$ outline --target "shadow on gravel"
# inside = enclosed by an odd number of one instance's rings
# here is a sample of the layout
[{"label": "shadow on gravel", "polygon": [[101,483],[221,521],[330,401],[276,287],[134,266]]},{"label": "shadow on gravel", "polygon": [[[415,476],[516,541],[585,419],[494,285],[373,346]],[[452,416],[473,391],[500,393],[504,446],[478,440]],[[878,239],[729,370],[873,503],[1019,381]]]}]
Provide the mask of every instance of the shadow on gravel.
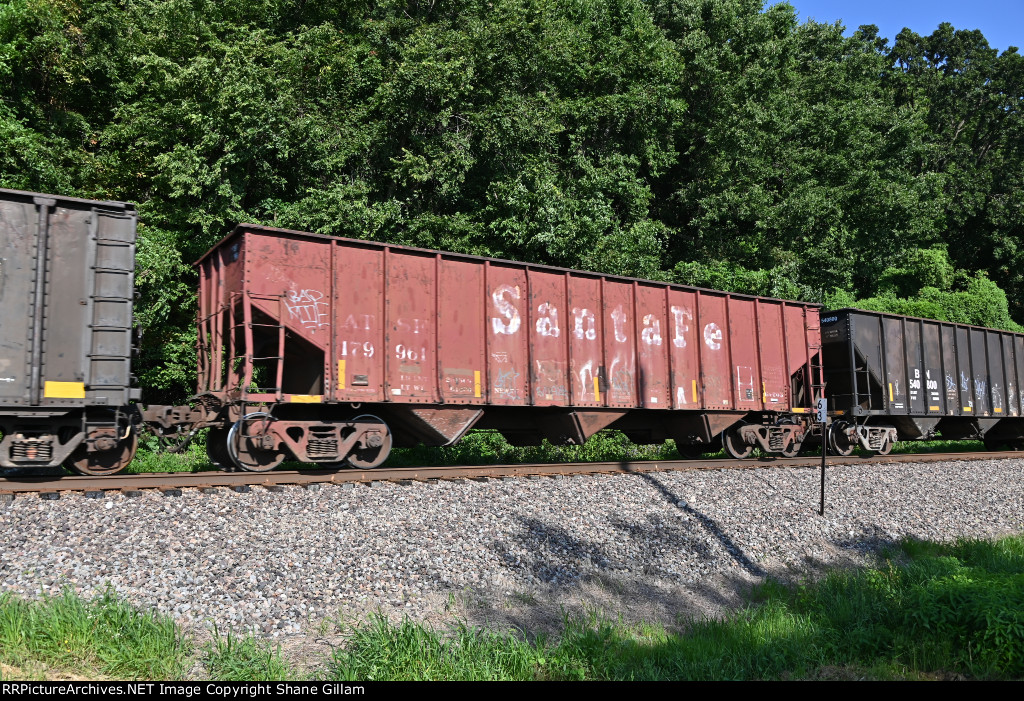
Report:
[{"label": "shadow on gravel", "polygon": [[743,574],[721,575],[684,586],[666,588],[630,573],[601,571],[584,576],[571,586],[552,584],[530,587],[503,594],[467,589],[457,595],[459,617],[469,625],[494,630],[515,630],[531,641],[540,635],[559,636],[567,619],[592,620],[597,617],[627,625],[661,624],[670,630],[684,631],[691,622],[724,617],[748,604],[752,588],[760,581]]},{"label": "shadow on gravel", "polygon": [[[674,628],[694,619],[717,617],[744,605],[752,587],[769,573],[751,560],[713,519],[688,505],[653,474],[632,472],[657,490],[673,508],[690,516],[686,521],[674,522],[651,514],[647,523],[612,517],[608,524],[630,543],[640,562],[622,562],[610,548],[578,537],[570,528],[532,518],[521,517],[522,530],[508,540],[495,543],[493,547],[503,565],[519,579],[526,579],[523,589],[504,593],[504,598],[464,590],[461,608],[469,623],[518,629],[528,636],[559,631],[565,615],[587,615],[599,611],[614,617],[621,616],[626,622],[657,621]],[[711,575],[695,582],[689,580],[693,573],[673,570],[663,552],[685,551],[693,554],[698,562],[710,563]],[[713,564],[725,556],[739,566],[740,572],[717,572]],[[720,545],[724,553],[710,545],[708,536]]]},{"label": "shadow on gravel", "polygon": [[641,478],[660,492],[671,505],[696,519],[710,535],[716,539],[740,567],[750,574],[756,576],[765,576],[766,572],[754,562],[726,535],[715,521],[690,506],[661,482],[657,478],[653,473],[631,471],[627,462],[621,464],[624,470]]},{"label": "shadow on gravel", "polygon": [[[525,572],[540,584],[567,584],[578,580],[584,567],[607,569],[610,564],[608,556],[599,546],[577,538],[561,527],[548,524],[534,518],[520,518],[524,531],[510,542],[497,542],[494,547],[503,564],[512,571]],[[517,550],[525,555],[516,555]]]}]

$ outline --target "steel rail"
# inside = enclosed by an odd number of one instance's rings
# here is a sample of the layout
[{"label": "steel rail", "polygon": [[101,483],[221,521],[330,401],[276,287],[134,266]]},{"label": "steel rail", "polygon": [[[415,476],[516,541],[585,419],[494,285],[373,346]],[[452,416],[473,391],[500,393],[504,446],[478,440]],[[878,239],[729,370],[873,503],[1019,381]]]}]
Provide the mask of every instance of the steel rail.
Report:
[{"label": "steel rail", "polygon": [[[520,464],[506,465],[349,469],[255,472],[225,471],[123,474],[99,477],[71,475],[64,476],[38,475],[7,476],[0,478],[0,494],[58,494],[64,492],[112,492],[132,490],[166,490],[171,489],[263,486],[394,482],[405,483],[439,480],[471,480],[567,476],[585,474],[628,474],[665,471],[748,469],[780,467],[818,467],[819,457],[810,456],[790,458],[728,459]],[[1014,459],[1018,454],[1003,452],[892,454],[885,456],[829,457],[829,465],[876,465],[896,463]]]}]

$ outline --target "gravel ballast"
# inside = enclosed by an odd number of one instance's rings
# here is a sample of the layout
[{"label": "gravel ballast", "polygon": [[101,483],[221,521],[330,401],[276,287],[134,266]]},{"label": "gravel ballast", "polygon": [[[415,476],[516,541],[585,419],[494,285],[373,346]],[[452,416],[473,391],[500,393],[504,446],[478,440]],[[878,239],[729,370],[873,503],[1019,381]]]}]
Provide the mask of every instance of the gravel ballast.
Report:
[{"label": "gravel ballast", "polygon": [[68,493],[55,502],[25,495],[0,505],[3,556],[0,562],[0,591],[27,597],[58,593],[66,587],[89,596],[109,587],[130,603],[170,615],[187,628],[211,627],[270,636],[316,635],[325,620],[358,618],[372,610],[434,623],[456,614],[472,623],[535,629],[557,626],[565,610],[597,610],[615,616],[672,623],[688,615],[715,615],[741,602],[744,591],[767,575],[800,576],[826,565],[863,564],[876,549],[904,537],[940,540],[1024,532],[1024,459],[829,466],[825,517],[817,515],[819,480],[817,468],[776,468],[504,480],[346,486],[325,485],[320,491],[289,487],[275,493],[256,486],[249,492],[183,490],[179,497],[148,491],[136,499],[110,493],[98,500]]}]

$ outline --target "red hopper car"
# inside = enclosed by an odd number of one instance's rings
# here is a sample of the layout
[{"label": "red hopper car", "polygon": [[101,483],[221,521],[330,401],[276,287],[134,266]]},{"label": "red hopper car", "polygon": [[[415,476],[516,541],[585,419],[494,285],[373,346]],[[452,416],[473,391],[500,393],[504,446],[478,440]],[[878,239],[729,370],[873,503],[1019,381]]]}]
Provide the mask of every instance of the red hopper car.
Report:
[{"label": "red hopper car", "polygon": [[213,460],[254,470],[271,469],[287,457],[310,463],[375,467],[385,460],[392,445],[445,445],[457,441],[471,428],[497,429],[513,444],[580,444],[600,429],[613,428],[644,444],[673,438],[684,455],[716,450],[721,443],[732,456],[745,457],[756,445],[769,452],[794,455],[810,432],[809,413],[821,386],[819,312],[818,305],[726,293],[655,282],[242,224],[200,260],[199,395],[208,422],[215,415],[207,445]]}]

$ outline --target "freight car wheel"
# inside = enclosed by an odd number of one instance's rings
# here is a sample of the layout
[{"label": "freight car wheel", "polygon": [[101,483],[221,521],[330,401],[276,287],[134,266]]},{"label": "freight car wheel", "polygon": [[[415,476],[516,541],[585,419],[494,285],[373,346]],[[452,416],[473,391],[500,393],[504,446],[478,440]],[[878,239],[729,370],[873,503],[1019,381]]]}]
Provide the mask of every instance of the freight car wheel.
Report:
[{"label": "freight car wheel", "polygon": [[134,457],[138,446],[138,436],[133,426],[126,437],[120,440],[114,448],[102,451],[88,451],[84,443],[74,450],[64,463],[66,468],[79,474],[91,476],[100,476],[111,475],[121,471],[129,464]]},{"label": "freight car wheel", "polygon": [[845,424],[839,424],[837,428],[835,424],[828,429],[827,447],[830,453],[834,455],[845,457],[851,455],[855,451],[856,444],[850,442],[848,438],[844,432]]},{"label": "freight car wheel", "polygon": [[725,430],[722,435],[722,441],[726,454],[736,459],[743,459],[749,457],[753,450],[753,446],[745,443],[742,436],[741,430],[745,424],[740,423]]},{"label": "freight car wheel", "polygon": [[378,439],[380,444],[376,446],[368,445],[349,454],[346,459],[347,463],[352,467],[360,469],[370,469],[378,467],[386,460],[389,455],[392,444],[392,434],[384,422],[376,416],[368,415],[362,415],[353,419],[353,423],[363,420],[384,426],[384,433]]},{"label": "freight car wheel", "polygon": [[265,412],[255,412],[244,416],[231,427],[225,442],[227,451],[233,463],[243,470],[254,472],[264,472],[272,470],[283,462],[286,456],[285,451],[279,448],[272,434],[268,434],[266,430],[273,417]]}]

